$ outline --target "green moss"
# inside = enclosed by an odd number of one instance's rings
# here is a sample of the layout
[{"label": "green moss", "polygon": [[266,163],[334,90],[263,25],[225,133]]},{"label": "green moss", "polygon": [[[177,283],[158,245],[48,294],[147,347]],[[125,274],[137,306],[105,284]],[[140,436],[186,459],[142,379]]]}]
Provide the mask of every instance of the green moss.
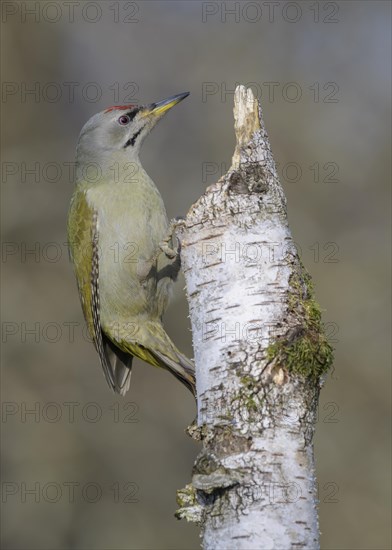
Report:
[{"label": "green moss", "polygon": [[180,490],[177,490],[177,496],[176,500],[179,507],[183,508],[196,505],[197,504],[196,493],[196,489],[189,483],[186,487]]},{"label": "green moss", "polygon": [[252,411],[256,412],[258,410],[258,406],[255,400],[251,395],[250,397],[246,398],[245,403],[245,405],[248,410],[248,411]]},{"label": "green moss", "polygon": [[301,262],[297,270],[290,278],[290,290],[288,302],[288,314],[292,327],[284,337],[276,339],[267,349],[268,359],[280,365],[290,373],[296,373],[311,379],[317,379],[328,371],[333,361],[333,349],[326,337],[321,320],[321,309],[314,296],[313,286],[310,275],[306,271]]},{"label": "green moss", "polygon": [[177,491],[177,503],[180,507],[175,513],[175,517],[178,519],[185,519],[189,522],[201,523],[203,515],[203,507],[198,503],[197,496],[197,490],[193,485],[189,484],[184,488]]},{"label": "green moss", "polygon": [[232,399],[233,405],[237,400],[246,408],[249,413],[260,411],[261,405],[261,401],[259,396],[260,388],[260,382],[253,377],[249,375],[244,376],[240,377],[240,381],[241,385],[238,392],[236,394]]},{"label": "green moss", "polygon": [[245,386],[250,389],[254,388],[255,384],[255,381],[253,377],[249,375],[245,375],[240,378],[240,381],[243,386]]}]

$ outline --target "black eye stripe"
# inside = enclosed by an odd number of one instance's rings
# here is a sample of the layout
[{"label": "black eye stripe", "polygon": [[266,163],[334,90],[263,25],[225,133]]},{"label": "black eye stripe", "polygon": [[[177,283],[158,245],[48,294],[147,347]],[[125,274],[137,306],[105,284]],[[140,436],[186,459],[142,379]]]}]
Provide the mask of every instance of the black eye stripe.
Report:
[{"label": "black eye stripe", "polygon": [[134,109],[132,110],[127,112],[120,115],[117,120],[120,125],[125,126],[129,124],[135,117],[139,109]]},{"label": "black eye stripe", "polygon": [[140,109],[133,109],[133,110],[126,113],[125,114],[129,117],[130,123],[133,120],[139,110]]}]

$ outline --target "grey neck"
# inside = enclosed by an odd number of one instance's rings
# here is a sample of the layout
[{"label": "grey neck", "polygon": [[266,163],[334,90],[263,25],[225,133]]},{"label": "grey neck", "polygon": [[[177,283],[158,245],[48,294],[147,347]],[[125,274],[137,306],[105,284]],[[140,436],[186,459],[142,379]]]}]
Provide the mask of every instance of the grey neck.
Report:
[{"label": "grey neck", "polygon": [[108,150],[109,151],[101,150],[95,154],[90,152],[87,158],[81,151],[77,151],[76,166],[76,182],[93,186],[102,183],[133,183],[141,180],[150,179],[141,165],[138,154],[134,154],[126,149],[118,151]]}]

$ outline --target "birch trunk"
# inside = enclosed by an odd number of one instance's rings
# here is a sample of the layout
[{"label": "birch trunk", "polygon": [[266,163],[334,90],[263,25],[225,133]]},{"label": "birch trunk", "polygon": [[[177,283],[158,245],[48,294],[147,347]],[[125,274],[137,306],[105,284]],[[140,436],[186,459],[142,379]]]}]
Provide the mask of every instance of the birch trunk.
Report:
[{"label": "birch trunk", "polygon": [[185,275],[193,335],[198,399],[197,427],[189,428],[191,436],[203,441],[203,448],[194,465],[191,485],[178,492],[179,509],[176,516],[201,523],[204,550],[209,550],[319,548],[319,536],[312,441],[321,379],[332,362],[332,351],[323,334],[319,308],[313,297],[310,277],[303,268],[288,227],[285,196],[279,182],[260,108],[250,89],[240,86],[236,88],[234,109],[236,145],[230,170],[193,205],[177,233],[182,245],[182,264]]}]

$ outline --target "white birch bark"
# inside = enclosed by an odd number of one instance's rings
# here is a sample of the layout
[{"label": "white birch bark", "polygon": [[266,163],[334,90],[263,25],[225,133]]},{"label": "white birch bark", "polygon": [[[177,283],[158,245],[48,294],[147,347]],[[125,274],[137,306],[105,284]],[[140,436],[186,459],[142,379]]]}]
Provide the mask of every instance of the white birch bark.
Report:
[{"label": "white birch bark", "polygon": [[331,363],[332,353],[322,333],[317,305],[312,296],[310,281],[298,257],[287,222],[286,201],[279,181],[258,102],[250,90],[240,86],[236,88],[234,112],[237,143],[230,170],[195,203],[176,233],[182,244],[182,264],[185,275],[193,334],[198,400],[197,428],[189,428],[192,437],[203,440],[203,449],[194,465],[192,483],[177,494],[181,508],[176,515],[201,524],[204,550],[257,549],[318,549],[319,541],[312,442],[321,377]]}]

